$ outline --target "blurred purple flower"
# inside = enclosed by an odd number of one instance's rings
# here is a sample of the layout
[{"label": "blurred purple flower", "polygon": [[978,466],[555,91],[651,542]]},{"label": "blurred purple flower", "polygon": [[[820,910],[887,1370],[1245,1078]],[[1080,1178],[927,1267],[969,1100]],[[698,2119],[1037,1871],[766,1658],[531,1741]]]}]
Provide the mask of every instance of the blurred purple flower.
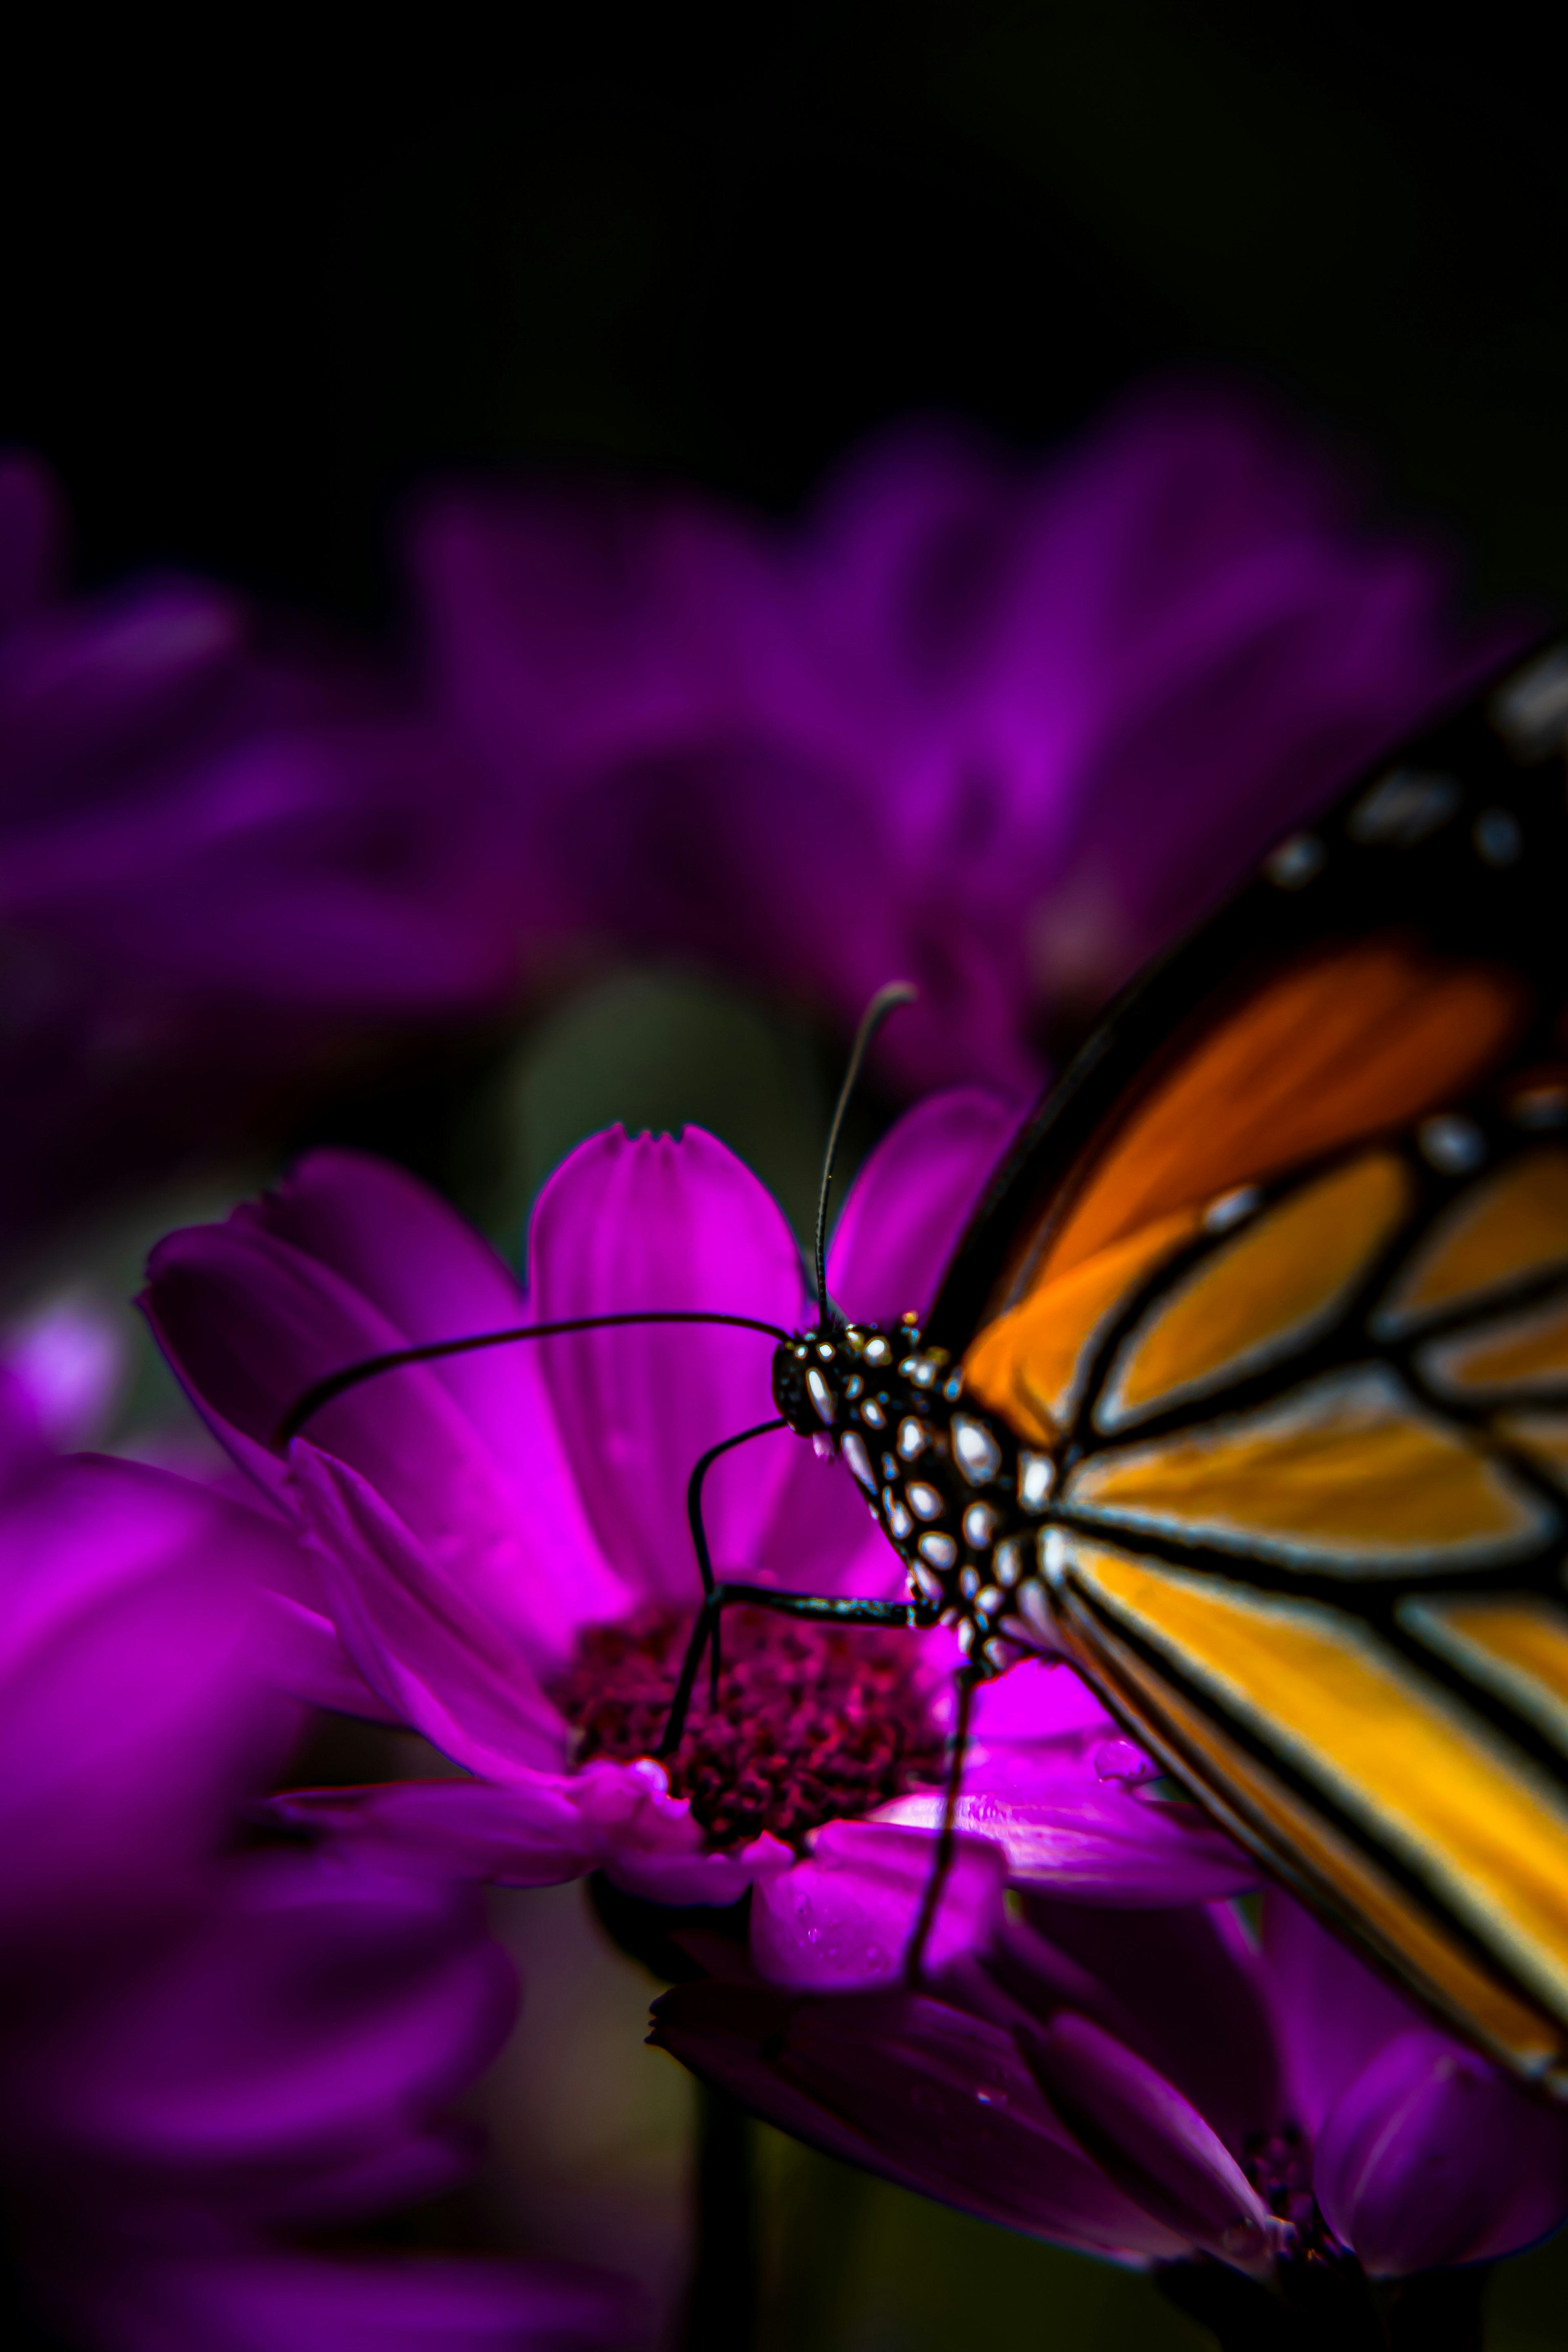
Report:
[{"label": "blurred purple flower", "polygon": [[[282,1461],[268,1442],[286,1409],[323,1373],[406,1342],[637,1307],[705,1307],[795,1325],[807,1316],[799,1249],[768,1192],[716,1140],[693,1129],[680,1140],[609,1133],[583,1145],[552,1178],[533,1218],[528,1293],[455,1213],[401,1171],[347,1153],[315,1153],[273,1194],[219,1225],[176,1234],[153,1253],[146,1307],[164,1351],[221,1440],[308,1532],[321,1563],[321,1605],[374,1696],[479,1778],[288,1799],[289,1818],[349,1835],[359,1849],[534,1885],[600,1867],[626,1890],[664,1905],[727,1905],[754,1885],[753,1933],[772,1948],[806,1943],[802,1919],[825,1876],[861,1904],[860,1956],[869,1980],[896,1976],[931,1864],[950,1671],[960,1656],[949,1636],[817,1629],[751,1612],[728,1620],[720,1709],[701,1696],[670,1771],[652,1760],[699,1589],[684,1507],[688,1473],[708,1445],[771,1414],[769,1345],[762,1336],[718,1328],[616,1329],[439,1360],[363,1383],[324,1408]],[[1031,1662],[981,1699],[963,1802],[964,1842],[934,1939],[942,1952],[984,1941],[1005,1881],[1071,1883],[1113,1900],[1177,1902],[1250,1884],[1250,1866],[1188,1806],[1152,1805],[1094,1765],[1116,1730],[1067,1671]],[[1014,1116],[998,1098],[965,1092],[931,1100],[904,1118],[864,1169],[840,1218],[828,1265],[834,1295],[854,1313],[893,1314],[923,1302]],[[778,1436],[720,1464],[708,1487],[708,1524],[718,1572],[823,1593],[896,1591],[902,1574],[845,1470]]]},{"label": "blurred purple flower", "polygon": [[15,455],[0,460],[0,1078],[9,1146],[0,1183],[0,1227],[47,1213],[93,1183],[225,1131],[266,1079],[309,1070],[371,1029],[437,1018],[504,992],[516,975],[518,939],[494,797],[451,742],[416,720],[363,666],[297,633],[289,640],[227,591],[195,579],[155,577],[71,602],[59,595],[64,531],[57,489],[37,461]]},{"label": "blurred purple flower", "polygon": [[763,1966],[737,1969],[713,1938],[691,1938],[699,1957],[719,1958],[724,1973],[676,1988],[656,2004],[654,2041],[787,2131],[915,2189],[1056,2242],[1143,2263],[1216,2263],[1316,2302],[1325,2343],[1353,2342],[1363,2283],[1495,2259],[1542,2237],[1568,2213],[1568,2129],[1563,2118],[1432,2026],[1275,1889],[1266,1894],[1256,1935],[1228,1902],[1142,1910],[1077,1902],[1035,1887],[1017,1897],[984,1950],[963,1955],[924,1993],[861,1990],[856,1968],[816,1967],[808,1991]]},{"label": "blurred purple flower", "polygon": [[906,428],[852,459],[801,526],[772,529],[679,491],[456,488],[428,497],[412,535],[412,558],[444,716],[527,816],[531,923],[658,951],[697,952],[853,1023],[877,986],[900,974],[921,983],[921,1003],[887,1031],[884,1066],[908,1085],[1038,1083],[1041,1019],[1076,1015],[1222,895],[1267,842],[1516,641],[1518,630],[1464,631],[1451,614],[1451,563],[1432,543],[1368,529],[1352,483],[1298,428],[1237,389],[1166,382],[1142,388],[1078,444],[1044,464],[1003,457],[949,427]]},{"label": "blurred purple flower", "polygon": [[93,2352],[306,2352],[311,2347],[594,2347],[626,2341],[634,2318],[620,2284],[544,2263],[335,2260],[289,2250],[284,2232],[352,2225],[458,2181],[474,2151],[441,2113],[493,2055],[513,2013],[512,1977],[468,1887],[377,1874],[297,1850],[227,1854],[241,1806],[277,1775],[300,1719],[273,1672],[292,1673],[297,1630],[280,1600],[300,1579],[297,1540],[279,1524],[190,1483],[137,1464],[53,1454],[43,1431],[37,1350],[16,1370],[0,1365],[0,2190],[9,2210],[8,2241],[40,2313]]}]

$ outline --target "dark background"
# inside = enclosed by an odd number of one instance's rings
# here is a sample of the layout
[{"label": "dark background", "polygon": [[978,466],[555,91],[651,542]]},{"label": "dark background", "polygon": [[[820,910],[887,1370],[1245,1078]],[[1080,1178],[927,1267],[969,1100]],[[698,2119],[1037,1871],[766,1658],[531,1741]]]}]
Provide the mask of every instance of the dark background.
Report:
[{"label": "dark background", "polygon": [[1456,16],[1362,0],[915,0],[912,5],[575,7],[572,8],[94,19],[56,10],[13,57],[3,139],[9,332],[0,434],[43,448],[68,486],[87,579],[152,562],[193,563],[293,602],[365,619],[387,613],[386,520],[403,484],[437,467],[586,457],[682,475],[780,507],[795,501],[834,454],[886,415],[954,406],[1028,444],[1057,436],[1150,362],[1220,362],[1268,379],[1369,457],[1394,506],[1448,522],[1473,552],[1479,588],[1568,604],[1568,267],[1561,105],[1548,12],[1493,4]]},{"label": "dark background", "polygon": [[[94,18],[60,7],[12,43],[0,137],[6,243],[0,438],[39,447],[59,470],[75,510],[78,576],[92,583],[147,565],[192,565],[293,605],[384,629],[397,610],[388,530],[403,488],[437,468],[589,461],[686,478],[779,510],[798,503],[834,457],[885,418],[955,408],[1026,446],[1055,440],[1152,365],[1223,367],[1275,388],[1364,463],[1389,512],[1442,523],[1469,557],[1474,594],[1568,610],[1568,149],[1550,18],[1512,0],[1450,17],[1374,0],[968,0],[624,8],[583,3],[573,9]],[[1015,2240],[803,2158],[769,2208],[782,2244],[776,2341],[909,2352],[984,2339],[1103,2351],[1192,2341],[1142,2282]],[[1493,2292],[1493,2344],[1514,2352],[1563,2342],[1563,2247],[1508,2265]],[[416,1077],[364,1114],[338,1104],[331,1132],[390,1148],[450,1123]],[[766,1058],[749,1030],[724,1064],[705,1005],[671,1024],[701,1043],[704,1079]],[[606,1066],[583,1041],[592,1005],[563,1036],[573,1085]],[[627,1108],[569,1097],[572,1134]],[[680,1109],[730,1131],[740,1113],[682,1097]],[[639,1979],[623,1997],[634,2039],[647,1990]],[[541,1165],[563,1145],[543,1118]]]}]

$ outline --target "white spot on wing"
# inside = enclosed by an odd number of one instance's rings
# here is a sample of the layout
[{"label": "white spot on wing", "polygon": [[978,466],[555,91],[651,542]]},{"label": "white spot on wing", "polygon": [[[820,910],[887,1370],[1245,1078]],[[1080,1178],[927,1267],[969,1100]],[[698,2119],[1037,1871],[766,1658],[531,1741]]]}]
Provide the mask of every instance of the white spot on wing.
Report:
[{"label": "white spot on wing", "polygon": [[1444,1114],[1426,1119],[1418,1130],[1417,1141],[1422,1153],[1433,1168],[1445,1174],[1462,1175],[1478,1167],[1486,1156],[1486,1141],[1481,1130],[1470,1120],[1456,1115]]},{"label": "white spot on wing", "polygon": [[854,1476],[869,1492],[875,1492],[878,1482],[876,1473],[864,1444],[858,1433],[851,1431],[845,1433],[840,1450]]},{"label": "white spot on wing", "polygon": [[1449,775],[1401,766],[1379,780],[1355,805],[1346,822],[1351,837],[1363,844],[1410,847],[1429,837],[1458,813],[1464,796],[1458,780]]},{"label": "white spot on wing", "polygon": [[1510,752],[1523,761],[1540,758],[1553,749],[1568,731],[1568,643],[1558,643],[1531,660],[1501,685],[1493,695],[1488,709],[1491,723]]},{"label": "white spot on wing", "polygon": [[973,1484],[983,1484],[994,1477],[1002,1464],[1001,1449],[995,1438],[984,1423],[967,1415],[954,1415],[952,1424],[952,1440],[954,1457],[966,1478]]},{"label": "white spot on wing", "polygon": [[1264,862],[1263,873],[1279,887],[1292,891],[1304,887],[1313,879],[1326,863],[1326,852],[1322,844],[1316,836],[1307,834],[1296,834],[1283,841]]},{"label": "white spot on wing", "polygon": [[1506,867],[1518,860],[1523,848],[1522,832],[1517,820],[1509,810],[1494,807],[1482,811],[1476,819],[1472,830],[1472,837],[1478,856],[1487,864],[1497,868]]},{"label": "white spot on wing", "polygon": [[1022,1508],[1036,1513],[1044,1508],[1054,1486],[1054,1465],[1048,1456],[1026,1451],[1019,1456],[1018,1494]]}]

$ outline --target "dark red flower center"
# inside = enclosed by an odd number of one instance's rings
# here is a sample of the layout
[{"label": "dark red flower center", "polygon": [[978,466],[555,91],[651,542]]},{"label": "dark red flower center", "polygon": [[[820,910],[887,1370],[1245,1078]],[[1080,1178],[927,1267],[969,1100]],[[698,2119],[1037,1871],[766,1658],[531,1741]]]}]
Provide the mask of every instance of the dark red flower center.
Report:
[{"label": "dark red flower center", "polygon": [[[862,1816],[913,1786],[941,1780],[943,1738],[932,1719],[930,1680],[918,1670],[918,1645],[898,1633],[796,1623],[763,1611],[740,1608],[725,1613],[717,1706],[710,1703],[705,1665],[679,1752],[668,1764],[672,1794],[690,1799],[693,1815],[715,1848],[743,1844],[765,1831],[799,1849],[810,1831],[831,1820]],[[571,1666],[551,1687],[551,1696],[577,1732],[576,1760],[627,1760],[654,1754],[661,1738],[691,1625],[689,1618],[661,1612],[586,1631]]]}]

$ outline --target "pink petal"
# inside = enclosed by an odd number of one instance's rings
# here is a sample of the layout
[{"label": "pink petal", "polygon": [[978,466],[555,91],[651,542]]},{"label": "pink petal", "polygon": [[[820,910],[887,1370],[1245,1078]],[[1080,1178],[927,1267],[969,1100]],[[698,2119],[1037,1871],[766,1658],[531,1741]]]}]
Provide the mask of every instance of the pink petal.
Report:
[{"label": "pink petal", "polygon": [[446,1879],[469,1877],[509,1885],[542,1887],[583,1875],[592,1867],[592,1854],[569,1775],[541,1775],[504,1786],[476,1780],[436,1780],[378,1784],[365,1788],[291,1790],[269,1801],[269,1816],[341,1844],[353,1861],[374,1868]]},{"label": "pink petal", "polygon": [[767,1833],[736,1852],[708,1851],[700,1826],[691,1820],[689,1800],[671,1798],[663,1769],[649,1759],[629,1765],[595,1762],[575,1777],[571,1789],[595,1864],[621,1887],[649,1901],[671,1906],[732,1905],[750,1888],[787,1872],[794,1859],[791,1850]]},{"label": "pink petal", "polygon": [[[1058,1899],[1134,1908],[1202,1903],[1247,1891],[1257,1884],[1257,1865],[1191,1805],[1144,1802],[1128,1791],[1090,1788],[1062,1776],[1054,1788],[1017,1793],[966,1793],[958,1801],[957,1827],[994,1843],[1005,1855],[1008,1880],[1016,1885],[1036,1885]],[[933,1833],[940,1828],[944,1801],[940,1791],[913,1791],[879,1809],[873,1819]]]},{"label": "pink petal", "polygon": [[[360,1152],[325,1149],[309,1154],[254,1207],[238,1214],[326,1268],[361,1296],[409,1343],[515,1328],[528,1319],[519,1282],[488,1242],[437,1194],[394,1164]],[[514,1462],[534,1400],[521,1375],[528,1343],[437,1361],[431,1368],[483,1435],[499,1463]]]},{"label": "pink petal", "polygon": [[[789,1328],[800,1318],[802,1281],[798,1251],[780,1210],[755,1179],[714,1139],[693,1128],[682,1137],[626,1138],[619,1129],[583,1144],[550,1180],[534,1213],[530,1246],[530,1297],[540,1321],[643,1308],[731,1311]],[[686,1484],[700,1455],[718,1440],[773,1418],[770,1342],[765,1335],[711,1328],[605,1330],[543,1342],[544,1373],[568,1456],[603,1556],[648,1597],[689,1607],[700,1591],[686,1513]],[[794,1441],[785,1433],[760,1441],[733,1462],[721,1463],[707,1485],[705,1512],[717,1572],[743,1578],[754,1560]]]},{"label": "pink petal", "polygon": [[523,2258],[434,2255],[331,2258],[269,2251],[156,2258],[73,2285],[62,2299],[90,2320],[93,2343],[113,2352],[618,2352],[642,2333],[636,2289],[609,2274]]},{"label": "pink petal", "polygon": [[926,1310],[987,1181],[1018,1126],[1023,1105],[1013,1098],[972,1087],[931,1095],[899,1119],[861,1167],[837,1222],[829,1255],[829,1290],[837,1304],[853,1319],[892,1322],[908,1310]]},{"label": "pink petal", "polygon": [[1324,2121],[1313,2164],[1313,2189],[1331,2226],[1373,2276],[1397,2276],[1442,2266],[1498,2259],[1540,2239],[1568,2213],[1568,2123],[1505,2078],[1481,2058],[1430,2029],[1418,2027],[1391,2041],[1336,2103]]},{"label": "pink petal", "polygon": [[520,1537],[509,1529],[488,1549],[476,1534],[442,1557],[418,1538],[356,1472],[301,1442],[294,1448],[296,1486],[302,1512],[319,1538],[330,1610],[349,1658],[382,1701],[447,1754],[482,1776],[508,1781],[519,1773],[558,1768],[564,1750],[565,1727],[541,1690],[518,1593],[527,1580]]},{"label": "pink petal", "polygon": [[[752,1905],[751,1948],[753,1967],[768,1981],[796,1987],[847,1991],[898,1982],[903,1970],[908,1946],[931,1879],[936,1843],[928,1836],[873,1822],[835,1822],[815,1833],[810,1858],[759,1886]],[[954,1957],[987,1945],[1003,1917],[1005,1861],[995,1845],[966,1836],[957,1842],[925,1948],[925,1970],[934,1977]]]},{"label": "pink petal", "polygon": [[1186,2251],[1184,2242],[1124,2196],[1061,2131],[1005,2032],[931,2000],[894,1994],[795,2000],[749,1986],[706,1982],[675,1988],[656,2004],[654,2041],[790,2132],[843,2158],[968,2211],[1068,2246],[1131,2260],[1173,2259]]},{"label": "pink petal", "polygon": [[1250,2267],[1267,2258],[1274,2231],[1271,2217],[1236,2162],[1200,2114],[1155,2070],[1087,2019],[1064,2012],[1045,2029],[1019,2025],[1018,2043],[1050,2103],[1079,2143],[1130,2197],[1169,2228],[1229,2263]]}]

